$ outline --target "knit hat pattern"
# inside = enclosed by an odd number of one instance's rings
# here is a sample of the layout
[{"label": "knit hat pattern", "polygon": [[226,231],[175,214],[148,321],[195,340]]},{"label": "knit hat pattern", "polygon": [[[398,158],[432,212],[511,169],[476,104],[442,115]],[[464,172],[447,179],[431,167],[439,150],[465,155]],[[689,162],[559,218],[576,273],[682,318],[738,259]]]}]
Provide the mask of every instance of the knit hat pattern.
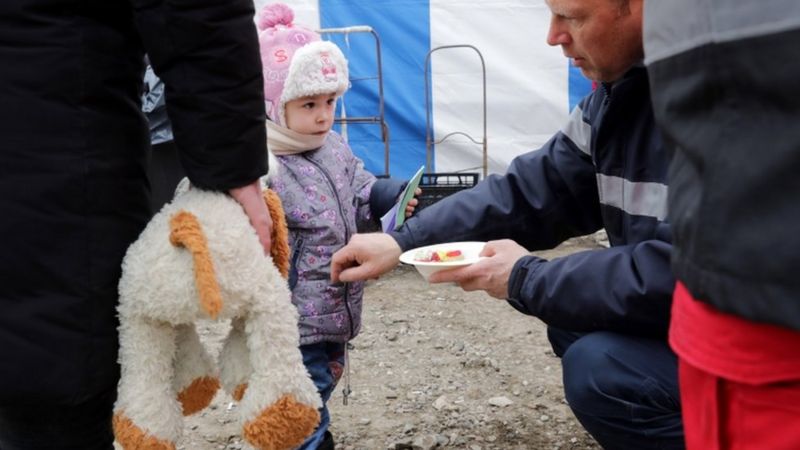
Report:
[{"label": "knit hat pattern", "polygon": [[267,113],[271,120],[281,125],[285,124],[285,103],[298,98],[328,93],[344,94],[349,85],[347,61],[339,48],[333,43],[322,41],[318,33],[293,23],[294,14],[291,8],[281,3],[266,5],[260,12],[258,21],[260,49],[263,69],[264,89]]},{"label": "knit hat pattern", "polygon": [[349,85],[347,61],[338,46],[328,41],[322,41],[309,44],[297,50],[290,66],[288,75],[284,83],[284,87],[279,106],[279,116],[285,124],[285,111],[284,107],[287,102],[303,97],[334,93],[339,97],[346,91]]}]

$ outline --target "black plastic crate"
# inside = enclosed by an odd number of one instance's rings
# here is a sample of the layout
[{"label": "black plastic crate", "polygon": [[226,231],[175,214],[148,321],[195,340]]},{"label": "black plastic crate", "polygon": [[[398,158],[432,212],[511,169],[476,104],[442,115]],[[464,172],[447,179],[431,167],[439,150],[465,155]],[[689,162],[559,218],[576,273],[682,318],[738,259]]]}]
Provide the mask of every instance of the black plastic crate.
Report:
[{"label": "black plastic crate", "polygon": [[419,186],[422,190],[422,194],[418,197],[419,203],[416,210],[420,210],[458,191],[471,188],[478,183],[479,173],[437,173],[423,174],[421,178]]}]

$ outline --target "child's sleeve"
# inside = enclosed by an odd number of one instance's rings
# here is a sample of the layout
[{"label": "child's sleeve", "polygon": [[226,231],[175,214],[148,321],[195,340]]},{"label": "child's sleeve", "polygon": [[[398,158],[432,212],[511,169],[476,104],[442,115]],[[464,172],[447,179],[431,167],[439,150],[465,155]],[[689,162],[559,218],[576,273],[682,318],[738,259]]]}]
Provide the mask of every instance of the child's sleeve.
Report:
[{"label": "child's sleeve", "polygon": [[363,162],[358,158],[353,156],[355,171],[353,179],[353,188],[356,194],[356,219],[357,227],[360,232],[381,230],[380,217],[391,209],[405,186],[405,182],[389,178],[377,178],[363,167]]},{"label": "child's sleeve", "polygon": [[392,178],[379,178],[373,185],[370,193],[369,202],[373,216],[379,218],[391,209],[398,200],[400,195],[408,182]]}]

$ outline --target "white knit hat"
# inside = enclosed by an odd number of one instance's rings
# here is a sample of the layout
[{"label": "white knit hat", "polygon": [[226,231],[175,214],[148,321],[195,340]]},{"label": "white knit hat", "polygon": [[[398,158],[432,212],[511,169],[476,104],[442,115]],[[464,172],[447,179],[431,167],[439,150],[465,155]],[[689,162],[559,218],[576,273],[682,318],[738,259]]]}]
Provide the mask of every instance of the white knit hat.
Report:
[{"label": "white knit hat", "polygon": [[289,101],[304,97],[332,93],[340,96],[348,89],[349,85],[347,61],[338,46],[328,41],[315,41],[307,44],[297,49],[293,56],[283,88],[279,102],[278,114],[281,126],[285,124],[285,104]]}]

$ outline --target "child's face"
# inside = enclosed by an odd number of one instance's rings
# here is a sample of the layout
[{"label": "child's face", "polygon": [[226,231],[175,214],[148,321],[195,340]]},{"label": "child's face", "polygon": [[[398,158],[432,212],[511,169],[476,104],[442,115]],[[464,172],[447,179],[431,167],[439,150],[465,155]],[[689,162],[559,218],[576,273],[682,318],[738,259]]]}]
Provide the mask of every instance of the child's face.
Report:
[{"label": "child's face", "polygon": [[289,101],[285,105],[285,109],[286,127],[294,131],[302,134],[317,135],[323,135],[329,132],[334,122],[334,118],[336,98],[336,94],[321,94],[314,96],[304,97]]}]

